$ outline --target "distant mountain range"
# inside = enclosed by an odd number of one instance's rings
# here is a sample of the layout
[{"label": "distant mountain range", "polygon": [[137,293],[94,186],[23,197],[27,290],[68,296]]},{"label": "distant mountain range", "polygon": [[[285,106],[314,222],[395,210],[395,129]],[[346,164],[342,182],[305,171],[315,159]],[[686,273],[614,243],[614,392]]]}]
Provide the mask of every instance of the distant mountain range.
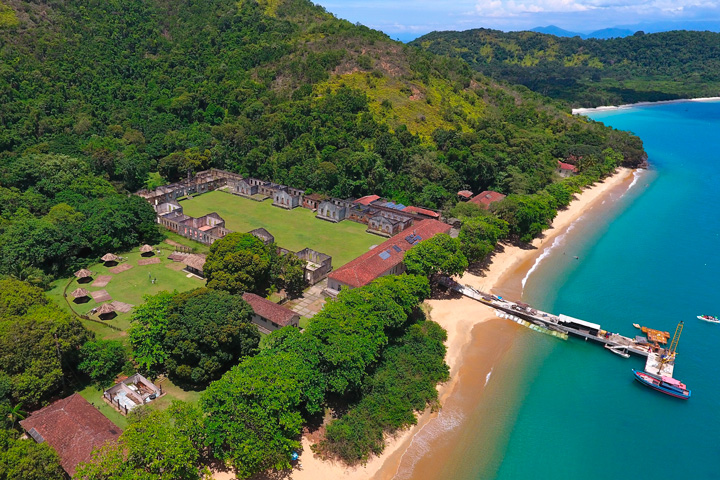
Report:
[{"label": "distant mountain range", "polygon": [[642,31],[646,33],[654,33],[679,30],[720,32],[720,22],[716,21],[700,21],[679,23],[670,21],[660,22],[644,23],[628,25],[619,25],[612,27],[593,31],[589,33],[582,33],[568,30],[552,25],[541,27],[537,27],[530,30],[534,32],[554,35],[560,37],[579,37],[583,39],[600,39],[621,38],[633,35],[635,32]]},{"label": "distant mountain range", "polygon": [[598,39],[605,39],[626,37],[635,33],[635,30],[614,27],[597,30],[587,34],[577,32],[569,31],[553,25],[550,25],[545,27],[537,27],[530,30],[534,32],[554,35],[560,37],[575,37],[577,36],[583,39],[593,38]]}]

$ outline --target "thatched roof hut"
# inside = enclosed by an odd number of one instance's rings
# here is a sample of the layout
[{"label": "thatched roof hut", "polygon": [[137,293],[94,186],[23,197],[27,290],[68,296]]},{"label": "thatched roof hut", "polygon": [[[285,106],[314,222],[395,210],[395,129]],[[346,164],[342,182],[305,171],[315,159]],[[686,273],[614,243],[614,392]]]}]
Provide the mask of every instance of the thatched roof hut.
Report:
[{"label": "thatched roof hut", "polygon": [[120,258],[116,255],[111,253],[107,253],[100,259],[104,262],[115,262]]},{"label": "thatched roof hut", "polygon": [[86,269],[81,269],[74,273],[75,276],[79,279],[90,277],[92,276],[92,272]]},{"label": "thatched roof hut", "polygon": [[115,312],[115,310],[113,306],[109,303],[106,303],[102,305],[96,310],[96,314],[99,316],[107,315]]},{"label": "thatched roof hut", "polygon": [[77,299],[78,298],[82,298],[87,297],[90,295],[89,291],[83,288],[78,288],[72,292],[71,296]]},{"label": "thatched roof hut", "polygon": [[146,244],[142,246],[141,246],[139,251],[141,252],[139,253],[149,253],[153,252],[153,247],[147,244]]}]

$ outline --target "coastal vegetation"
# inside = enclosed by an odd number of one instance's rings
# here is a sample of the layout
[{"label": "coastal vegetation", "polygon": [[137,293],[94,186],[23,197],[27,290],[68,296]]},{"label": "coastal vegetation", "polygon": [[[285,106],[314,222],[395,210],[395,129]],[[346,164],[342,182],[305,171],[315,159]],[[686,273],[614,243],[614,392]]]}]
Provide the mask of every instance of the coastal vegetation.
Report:
[{"label": "coastal vegetation", "polygon": [[[646,159],[639,138],[566,113],[560,105],[526,89],[514,87],[473,72],[466,63],[404,46],[373,30],[339,20],[306,0],[177,2],[125,0],[35,3],[19,0],[0,2],[0,261],[0,411],[12,420],[0,434],[0,479],[23,469],[52,479],[58,463],[47,448],[16,445],[20,411],[45,405],[58,395],[104,386],[125,370],[139,370],[154,378],[165,375],[185,388],[186,403],[170,403],[167,395],[118,422],[126,429],[118,443],[97,451],[91,463],[78,468],[81,478],[199,478],[207,464],[225,464],[244,478],[271,468],[289,468],[303,428],[323,423],[327,433],[314,448],[322,455],[355,464],[383,451],[385,437],[416,423],[416,411],[438,406],[437,383],[448,379],[443,329],[425,317],[420,305],[430,294],[429,275],[462,273],[471,261],[481,261],[500,240],[526,241],[539,233],[576,192],[622,165],[636,166]],[[163,258],[143,271],[126,261],[107,293],[134,300],[134,312],[103,325],[80,316],[66,298],[70,274],[84,266],[105,274],[97,259],[111,251],[139,261],[138,245],[158,246],[163,239],[152,207],[132,191],[177,180],[212,166],[340,198],[372,194],[456,214],[463,224],[459,240],[443,235],[419,244],[408,256],[409,275],[381,277],[363,288],[342,291],[300,331],[286,326],[261,341],[242,292],[267,294],[279,288],[299,292],[300,263],[245,233],[230,234],[208,248],[206,288],[195,289],[194,279],[179,278]],[[485,210],[456,204],[456,191],[493,189],[508,196]],[[557,170],[559,160],[573,162],[580,175],[560,181]],[[345,255],[368,250],[364,239],[347,241]],[[42,291],[53,282],[54,305]],[[202,197],[183,202],[191,209]],[[342,248],[345,237],[331,239]]]},{"label": "coastal vegetation", "polygon": [[[433,208],[443,207],[464,186],[478,192],[491,187],[510,193],[531,193],[553,181],[554,161],[581,146],[598,155],[608,146],[621,153],[628,165],[642,161],[642,147],[638,138],[569,116],[540,96],[474,74],[464,62],[431,55],[393,42],[381,33],[343,21],[302,0],[281,1],[272,16],[259,3],[215,0],[201,9],[186,1],[169,8],[162,2],[104,2],[85,0],[80,6],[55,3],[39,14],[32,3],[14,0],[8,5],[16,11],[20,24],[3,30],[0,52],[6,65],[0,76],[4,92],[0,149],[13,157],[28,152],[62,153],[79,159],[93,172],[130,191],[143,187],[155,171],[171,181],[213,166],[343,198],[373,193]],[[64,72],[63,89],[57,89],[58,72]]]},{"label": "coastal vegetation", "polygon": [[[328,435],[316,448],[325,455],[355,463],[383,450],[385,435],[416,423],[414,412],[437,404],[436,384],[448,378],[448,368],[445,362],[445,332],[435,323],[425,319],[418,305],[431,294],[427,277],[404,275],[382,277],[365,287],[342,291],[336,300],[330,300],[304,332],[290,326],[270,333],[257,355],[247,355],[203,392],[199,404],[174,403],[167,413],[154,413],[131,425],[121,438],[120,444],[106,447],[97,453],[91,463],[80,469],[87,478],[127,478],[117,473],[146,464],[149,471],[159,470],[168,458],[152,457],[163,448],[178,448],[179,461],[171,468],[183,469],[193,463],[197,468],[173,478],[195,478],[201,462],[219,460],[232,467],[242,479],[269,468],[290,468],[291,453],[300,449],[299,436],[304,425],[327,412],[332,418],[328,424]],[[171,294],[162,294],[144,304],[144,315],[159,321],[173,316],[160,313],[162,308],[172,309],[174,301]],[[134,460],[114,470],[125,450]],[[135,437],[138,431],[153,432],[158,430],[157,439]],[[133,332],[133,346],[143,336]]]},{"label": "coastal vegetation", "polygon": [[434,53],[463,59],[474,69],[497,80],[524,86],[543,95],[567,102],[574,107],[590,107],[687,98],[716,96],[720,85],[720,34],[707,31],[675,31],[646,34],[639,32],[623,38],[601,39],[557,36],[533,32],[505,32],[487,29],[473,29],[465,31],[432,32],[415,40],[410,44]]},{"label": "coastal vegetation", "polygon": [[257,329],[251,322],[252,309],[239,296],[230,294],[224,291],[202,288],[182,293],[162,292],[154,296],[147,297],[145,303],[136,310],[129,333],[130,342],[133,348],[136,361],[143,371],[152,375],[165,371],[176,383],[193,388],[204,387],[221,376],[225,371],[244,357],[255,353],[260,338]]}]

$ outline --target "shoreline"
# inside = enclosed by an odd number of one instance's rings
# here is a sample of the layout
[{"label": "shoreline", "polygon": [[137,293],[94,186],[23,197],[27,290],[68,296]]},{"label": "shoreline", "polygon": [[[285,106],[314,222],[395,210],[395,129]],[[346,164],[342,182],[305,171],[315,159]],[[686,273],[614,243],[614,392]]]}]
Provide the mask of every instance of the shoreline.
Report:
[{"label": "shoreline", "polygon": [[[551,228],[544,231],[543,235],[532,242],[529,249],[503,243],[502,250],[495,253],[482,276],[466,273],[458,280],[470,286],[513,298],[520,299],[523,288],[517,289],[517,278],[526,275],[535,261],[545,250],[545,244],[551,245],[555,238],[565,234],[575,221],[584,215],[587,210],[604,199],[609,192],[631,182],[633,170],[622,167],[601,182],[583,190],[565,210],[559,212],[553,221]],[[360,480],[389,480],[395,478],[401,469],[403,458],[413,445],[414,439],[440,415],[442,408],[436,413],[427,409],[418,416],[417,424],[386,440],[386,447],[382,455],[372,457],[364,466],[348,467],[339,462],[321,460],[313,454],[310,448],[312,442],[304,435],[302,439],[302,454],[299,460],[303,468],[293,470],[288,477],[293,480],[337,479]],[[473,343],[473,332],[475,327],[497,318],[494,311],[467,297],[426,301],[430,318],[440,324],[448,332],[446,362],[450,368],[450,380],[438,386],[439,400],[444,405],[458,385],[459,373],[468,354],[467,350]],[[488,357],[497,360],[502,352],[487,352]]]},{"label": "shoreline", "polygon": [[665,100],[650,102],[640,102],[629,104],[623,104],[615,106],[604,106],[572,109],[571,111],[572,115],[582,115],[593,112],[610,111],[624,109],[641,106],[648,106],[666,104],[696,102],[715,102],[720,101],[720,97],[700,97],[696,98],[689,98],[681,99]]}]

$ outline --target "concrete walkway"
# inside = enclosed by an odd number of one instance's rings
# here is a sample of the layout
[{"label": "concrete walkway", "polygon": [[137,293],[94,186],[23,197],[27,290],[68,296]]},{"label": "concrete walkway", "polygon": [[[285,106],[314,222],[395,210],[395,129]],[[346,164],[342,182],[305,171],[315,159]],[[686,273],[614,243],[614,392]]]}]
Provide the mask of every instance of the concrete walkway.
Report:
[{"label": "concrete walkway", "polygon": [[302,316],[307,318],[311,318],[323,308],[326,298],[323,292],[327,285],[327,279],[324,279],[304,292],[303,296],[285,303],[284,306],[298,313]]}]

